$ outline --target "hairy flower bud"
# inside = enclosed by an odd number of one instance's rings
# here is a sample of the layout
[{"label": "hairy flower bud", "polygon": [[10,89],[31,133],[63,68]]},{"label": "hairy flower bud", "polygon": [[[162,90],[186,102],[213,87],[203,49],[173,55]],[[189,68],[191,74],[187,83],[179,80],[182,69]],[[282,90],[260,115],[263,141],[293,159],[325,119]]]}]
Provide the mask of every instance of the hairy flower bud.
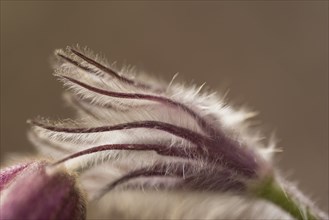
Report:
[{"label": "hairy flower bud", "polygon": [[0,172],[0,185],[2,189],[1,193],[0,214],[0,219],[4,219],[8,220],[15,219],[32,219],[36,220],[65,219],[72,219],[76,220],[85,219],[85,204],[81,193],[77,187],[74,176],[71,175],[62,170],[47,168],[48,163],[44,161],[33,162],[8,168]]},{"label": "hairy flower bud", "polygon": [[3,169],[0,173],[0,192],[7,187],[12,180],[14,180],[17,175],[29,165],[29,163],[24,163],[26,164],[20,164],[16,165]]},{"label": "hairy flower bud", "polygon": [[[55,121],[40,119],[30,120],[32,128],[29,134],[30,139],[40,152],[58,159],[51,165],[56,167],[63,163],[68,168],[79,172],[79,180],[92,200],[104,201],[106,211],[111,210],[109,206],[114,205],[114,211],[109,212],[107,218],[115,218],[112,213],[117,213],[124,205],[136,200],[128,196],[119,202],[112,195],[105,200],[100,199],[110,193],[131,190],[152,193],[159,190],[164,193],[169,190],[183,192],[184,196],[190,193],[213,193],[222,198],[222,195],[235,195],[242,203],[231,212],[223,205],[217,209],[223,211],[215,214],[225,218],[238,218],[235,214],[242,215],[244,209],[248,209],[248,199],[270,202],[295,219],[324,219],[328,217],[304,199],[297,199],[293,196],[299,190],[291,190],[281,179],[271,159],[276,150],[274,141],[270,139],[268,145],[261,141],[261,133],[250,126],[248,119],[256,114],[242,109],[237,110],[227,105],[224,98],[211,93],[201,92],[202,86],[198,88],[194,86],[188,87],[181,84],[171,82],[167,85],[150,78],[146,80],[137,76],[129,76],[127,69],[117,70],[89,51],[68,47],[67,49],[55,51],[56,63],[54,63],[55,74],[68,88],[65,98],[78,112],[76,120]],[[259,217],[265,219],[273,215],[267,212],[263,213],[258,210]],[[122,213],[127,214],[134,204],[126,207]],[[154,194],[159,201],[164,198]],[[127,217],[135,218],[134,214]],[[109,203],[112,198],[115,203]],[[95,214],[101,213],[96,209]],[[202,216],[206,218],[205,211]]]}]

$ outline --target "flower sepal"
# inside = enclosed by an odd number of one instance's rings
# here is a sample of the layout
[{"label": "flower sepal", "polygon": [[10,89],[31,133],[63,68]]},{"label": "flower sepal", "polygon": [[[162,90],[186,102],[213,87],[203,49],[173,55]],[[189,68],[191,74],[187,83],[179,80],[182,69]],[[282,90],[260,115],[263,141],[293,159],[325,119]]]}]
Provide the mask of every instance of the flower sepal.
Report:
[{"label": "flower sepal", "polygon": [[37,161],[5,169],[0,172],[1,180],[0,185],[2,186],[0,208],[0,219],[33,219],[38,220],[63,219],[69,219],[80,220],[85,219],[86,214],[84,197],[82,192],[77,188],[75,177],[62,168],[56,168],[50,167],[48,162],[44,161]]}]

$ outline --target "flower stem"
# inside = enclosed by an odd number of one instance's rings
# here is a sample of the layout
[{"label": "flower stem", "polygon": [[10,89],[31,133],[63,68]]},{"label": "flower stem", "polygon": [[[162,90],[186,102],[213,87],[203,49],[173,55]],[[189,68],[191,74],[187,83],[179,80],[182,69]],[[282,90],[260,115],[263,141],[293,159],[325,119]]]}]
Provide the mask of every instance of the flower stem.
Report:
[{"label": "flower stem", "polygon": [[281,208],[290,214],[294,217],[299,220],[316,220],[317,218],[306,208],[292,198],[290,196],[283,188],[272,179],[269,179],[264,182],[261,186],[257,188],[256,192],[259,197],[269,201],[273,203]]}]

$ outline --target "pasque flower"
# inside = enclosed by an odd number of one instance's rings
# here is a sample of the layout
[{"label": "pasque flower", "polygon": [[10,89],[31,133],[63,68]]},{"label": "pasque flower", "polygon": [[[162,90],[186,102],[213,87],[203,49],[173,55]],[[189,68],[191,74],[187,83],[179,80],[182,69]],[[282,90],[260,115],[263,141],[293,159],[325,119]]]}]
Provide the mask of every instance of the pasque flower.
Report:
[{"label": "pasque flower", "polygon": [[49,162],[41,160],[42,161],[33,161],[17,165],[4,169],[0,173],[0,193],[1,197],[0,208],[0,219],[8,220],[15,219],[36,219],[40,220],[45,219],[78,219],[85,219],[85,202],[82,193],[76,185],[75,177],[69,174],[63,169],[55,169],[48,166]]},{"label": "pasque flower", "polygon": [[[50,167],[56,167],[65,165],[67,169],[78,173],[79,181],[84,188],[90,201],[99,201],[95,204],[91,202],[89,212],[94,213],[97,218],[233,218],[281,218],[314,219],[326,218],[326,214],[320,211],[294,187],[283,179],[272,163],[272,157],[276,149],[273,141],[266,145],[260,139],[259,132],[252,127],[248,119],[256,114],[242,109],[236,110],[229,106],[224,99],[214,93],[201,92],[202,87],[189,87],[176,83],[165,84],[151,78],[134,75],[134,70],[128,68],[117,71],[98,56],[93,55],[89,50],[69,48],[55,51],[55,74],[68,88],[65,98],[70,105],[76,108],[78,114],[75,120],[52,121],[40,118],[30,121],[32,128],[28,137],[42,153],[57,160]],[[152,205],[156,201],[157,206]]]}]

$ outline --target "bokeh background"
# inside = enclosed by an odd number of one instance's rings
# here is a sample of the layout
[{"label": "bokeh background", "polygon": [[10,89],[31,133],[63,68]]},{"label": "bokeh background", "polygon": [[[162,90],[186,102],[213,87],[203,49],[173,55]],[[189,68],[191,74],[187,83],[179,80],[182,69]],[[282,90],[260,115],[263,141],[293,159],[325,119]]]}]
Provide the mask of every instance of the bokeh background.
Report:
[{"label": "bokeh background", "polygon": [[110,61],[116,61],[120,64],[132,64],[143,70],[169,81],[176,72],[180,73],[179,81],[185,81],[200,84],[204,82],[215,90],[230,90],[229,97],[235,105],[247,104],[260,112],[259,119],[263,128],[267,131],[275,130],[281,141],[278,146],[285,150],[277,158],[276,163],[290,179],[298,181],[300,188],[314,199],[324,211],[328,210],[328,1],[318,1],[170,1],[120,1],[1,1],[1,160],[3,161],[6,154],[13,152],[32,152],[33,148],[28,142],[26,136],[27,126],[26,119],[40,115],[55,118],[66,118],[72,116],[72,111],[64,105],[61,96],[63,89],[61,84],[52,76],[49,61],[53,50],[78,43],[106,55]]}]

